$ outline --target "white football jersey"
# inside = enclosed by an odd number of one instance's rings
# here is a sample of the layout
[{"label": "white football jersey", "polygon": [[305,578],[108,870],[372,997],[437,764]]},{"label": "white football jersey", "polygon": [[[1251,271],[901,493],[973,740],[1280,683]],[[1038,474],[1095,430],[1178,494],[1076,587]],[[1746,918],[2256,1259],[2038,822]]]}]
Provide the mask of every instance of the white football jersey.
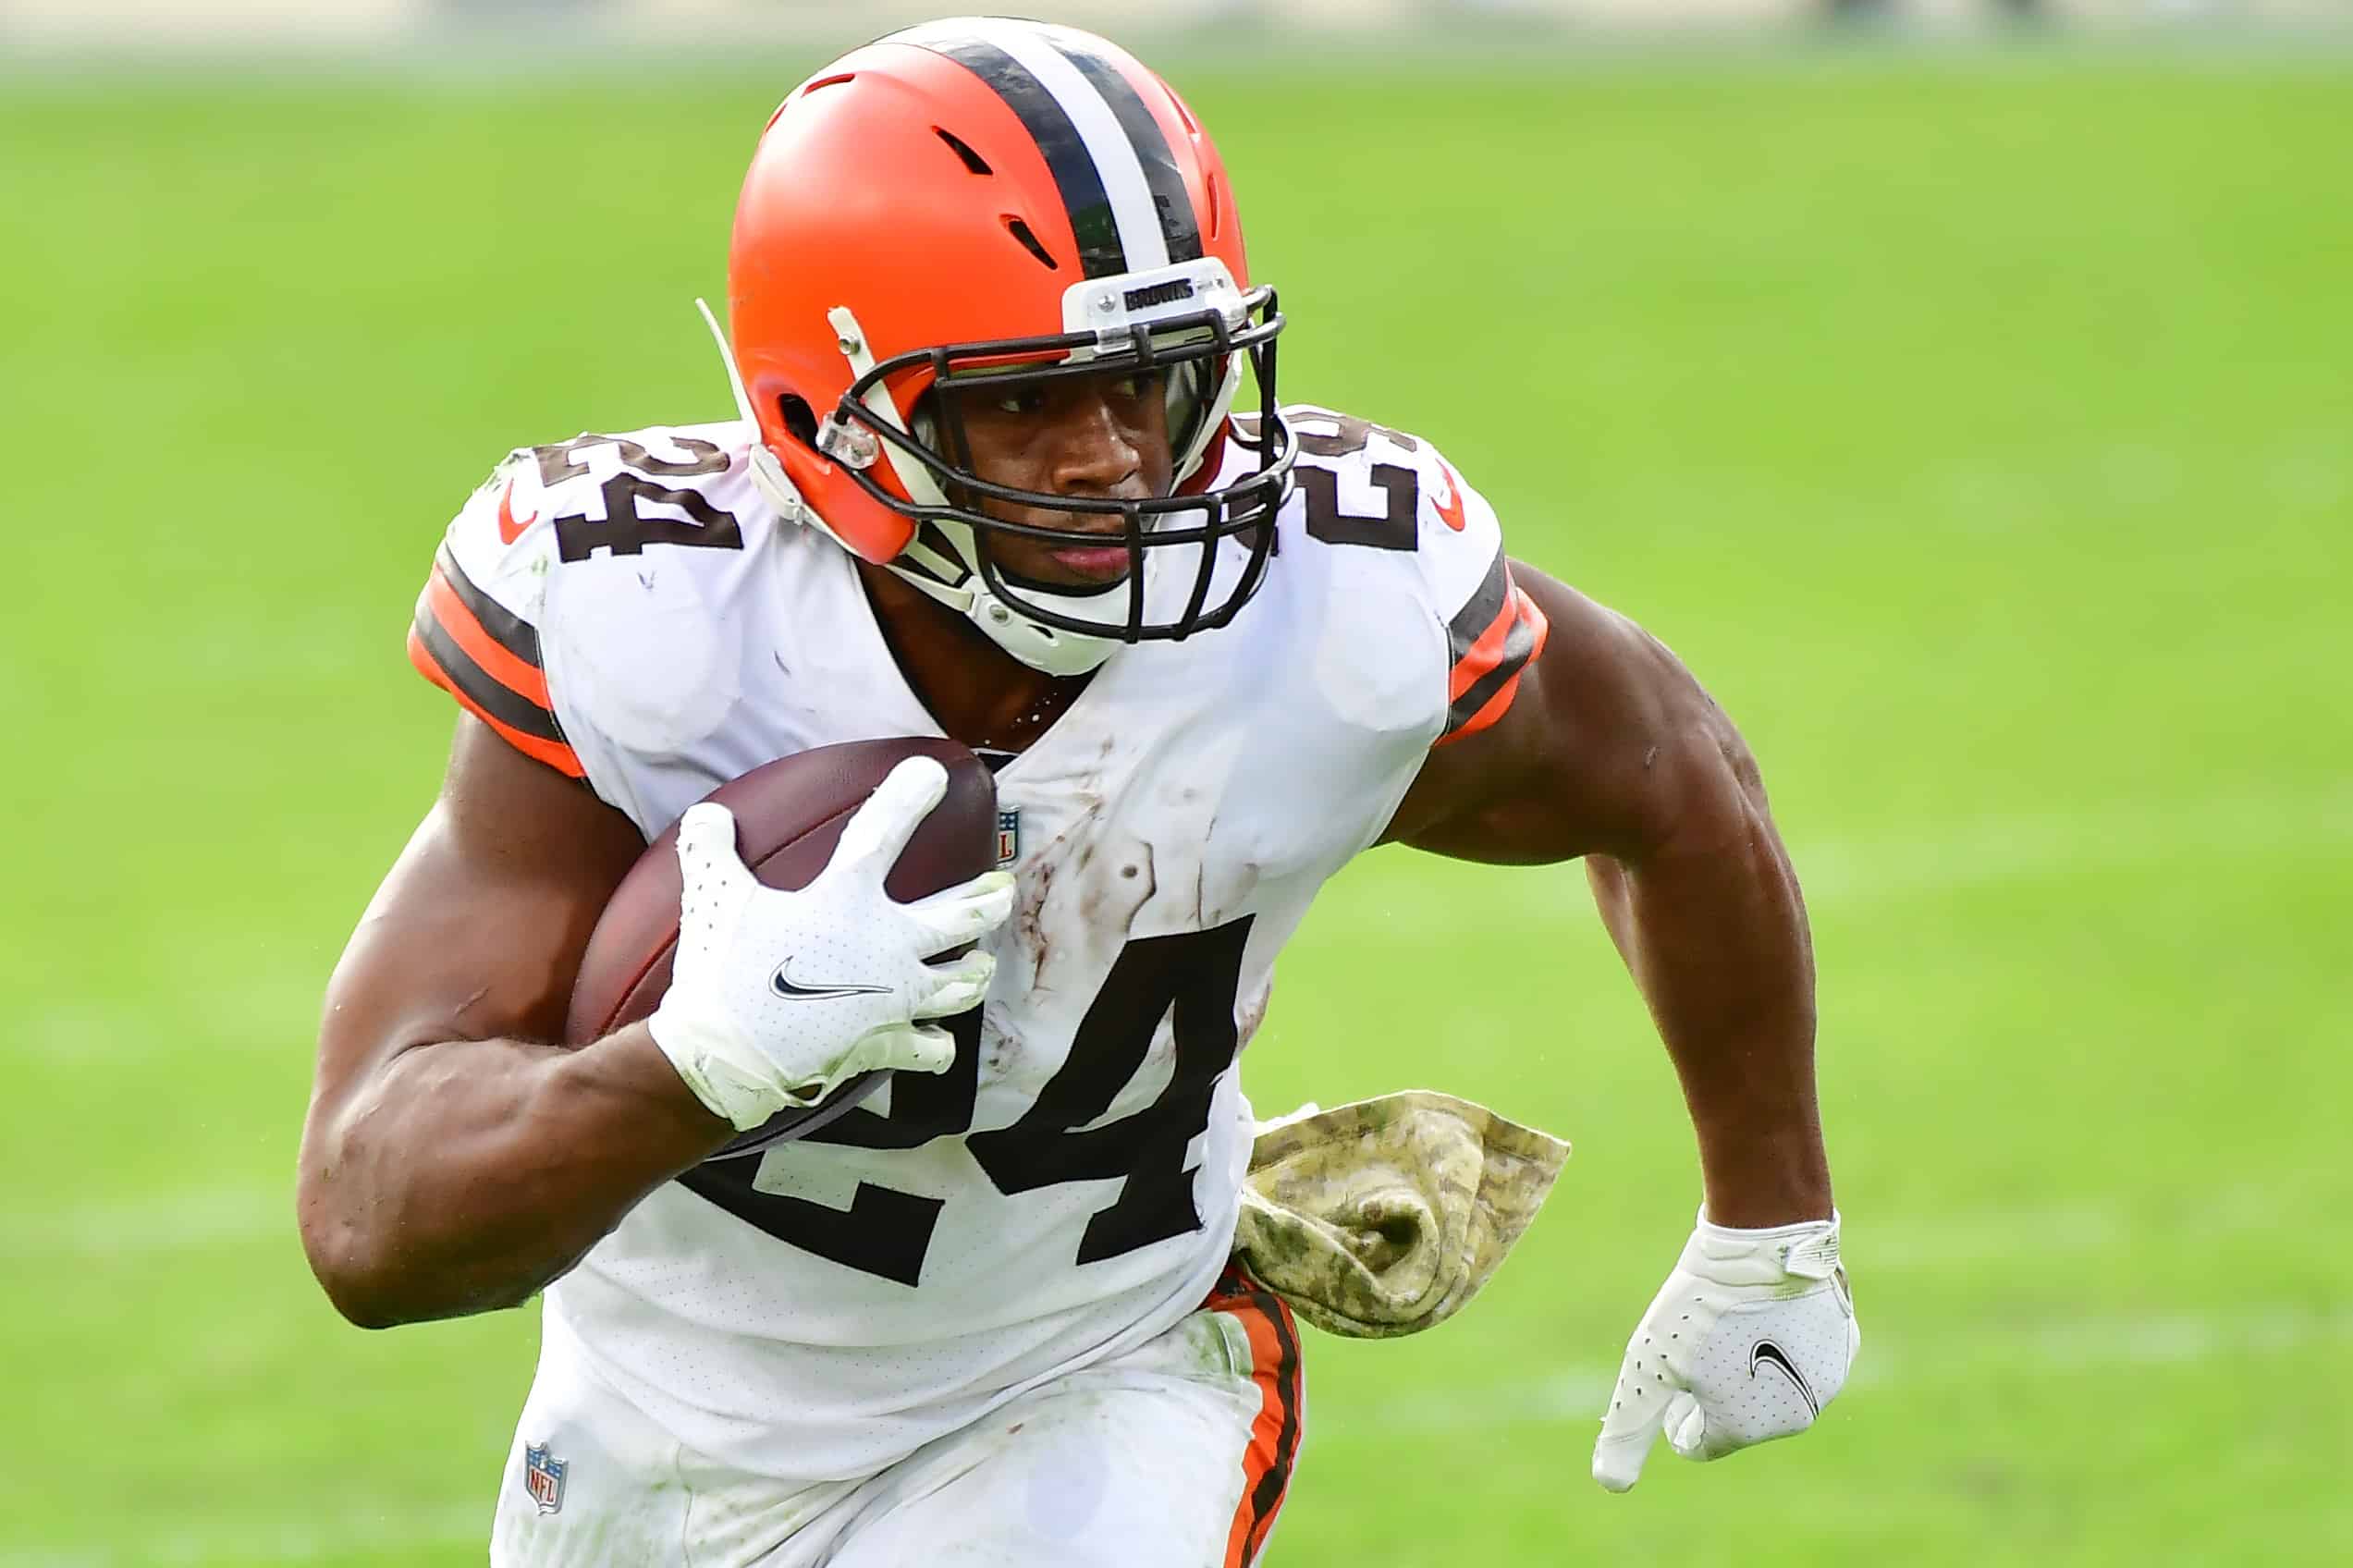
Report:
[{"label": "white football jersey", "polygon": [[[945,1075],[900,1074],[868,1103],[809,1139],[701,1168],[655,1192],[546,1294],[545,1312],[612,1388],[689,1448],[745,1471],[813,1482],[868,1476],[1059,1373],[1137,1347],[1198,1306],[1227,1262],[1252,1131],[1234,1061],[1267,1009],[1275,956],[1328,876],[1378,839],[1432,745],[1494,722],[1543,638],[1543,617],[1509,579],[1494,514],[1424,442],[1353,419],[1301,407],[1304,455],[1262,587],[1228,628],[1119,649],[1060,719],[997,773],[1002,851],[1020,883],[1015,914],[990,942],[999,962],[988,1000]],[[653,838],[712,789],[772,759],[832,741],[940,733],[888,652],[851,557],[826,536],[779,521],[748,479],[749,424],[731,423],[580,437],[512,454],[449,526],[410,638],[418,668],[522,750],[589,787]],[[1146,579],[1154,614],[1181,610],[1195,564],[1190,553]]]}]

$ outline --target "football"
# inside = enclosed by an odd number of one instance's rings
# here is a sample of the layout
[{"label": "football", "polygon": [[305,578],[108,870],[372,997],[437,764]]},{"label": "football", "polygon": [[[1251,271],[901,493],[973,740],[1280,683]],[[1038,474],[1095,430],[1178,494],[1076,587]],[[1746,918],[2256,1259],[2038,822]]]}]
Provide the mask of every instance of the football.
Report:
[{"label": "football", "polygon": [[[933,756],[949,770],[946,796],[920,825],[885,880],[885,890],[901,901],[917,899],[987,873],[997,862],[995,785],[987,767],[967,748],[945,739],[892,738],[833,744],[779,758],[725,784],[706,797],[735,814],[738,852],[761,883],[792,890],[807,886],[827,865],[849,818],[898,762],[911,756]],[[570,1000],[567,1042],[582,1046],[650,1015],[670,985],[681,887],[673,825],[653,842],[624,876],[594,929]],[[814,1132],[853,1107],[877,1087],[886,1074],[869,1072],[849,1081],[815,1107],[789,1109],[730,1141],[713,1158],[738,1157]]]}]

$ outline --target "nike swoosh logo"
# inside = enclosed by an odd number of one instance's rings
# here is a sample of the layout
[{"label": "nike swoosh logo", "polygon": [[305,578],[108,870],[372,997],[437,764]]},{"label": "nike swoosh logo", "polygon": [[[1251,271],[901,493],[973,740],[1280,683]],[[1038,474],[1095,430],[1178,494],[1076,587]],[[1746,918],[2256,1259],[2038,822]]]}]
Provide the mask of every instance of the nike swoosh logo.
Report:
[{"label": "nike swoosh logo", "polygon": [[1768,1364],[1775,1366],[1791,1382],[1807,1404],[1812,1416],[1819,1417],[1820,1404],[1815,1394],[1781,1347],[1771,1340],[1759,1341],[1752,1350],[1750,1375],[1753,1379],[1759,1365]]},{"label": "nike swoosh logo", "polygon": [[790,962],[789,958],[776,969],[771,978],[771,987],[777,995],[794,999],[815,999],[869,994],[886,994],[889,988],[885,986],[860,985],[808,985],[797,982],[789,974]]},{"label": "nike swoosh logo", "polygon": [[515,519],[511,508],[511,501],[515,482],[510,480],[502,495],[496,520],[498,533],[502,544],[511,545],[536,520],[536,515],[519,521]]},{"label": "nike swoosh logo", "polygon": [[1440,459],[1439,462],[1448,483],[1447,497],[1444,502],[1433,502],[1440,519],[1452,531],[1462,532],[1466,525],[1465,504],[1461,483],[1453,470]]}]

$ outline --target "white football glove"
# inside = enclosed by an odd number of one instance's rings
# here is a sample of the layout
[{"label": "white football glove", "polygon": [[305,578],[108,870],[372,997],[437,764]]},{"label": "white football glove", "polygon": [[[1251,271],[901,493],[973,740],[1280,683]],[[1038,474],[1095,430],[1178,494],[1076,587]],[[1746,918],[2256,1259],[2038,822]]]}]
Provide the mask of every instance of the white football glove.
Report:
[{"label": "white football glove", "polygon": [[1622,1493],[1636,1485],[1654,1439],[1663,1428],[1675,1452],[1702,1462],[1807,1429],[1844,1384],[1859,1345],[1859,1330],[1839,1256],[1839,1217],[1764,1230],[1734,1230],[1709,1223],[1703,1212],[1694,1233],[1632,1338],[1593,1455],[1592,1475],[1606,1489]]},{"label": "white football glove", "polygon": [[827,868],[803,890],[779,890],[761,885],[737,853],[734,817],[723,805],[698,802],[681,818],[676,844],[683,880],[680,924],[671,985],[647,1023],[655,1041],[703,1103],[740,1130],[754,1129],[782,1109],[814,1105],[841,1082],[869,1069],[945,1072],[953,1060],[954,1046],[947,1031],[917,1021],[950,1016],[979,1005],[990,983],[995,960],[976,949],[947,964],[925,961],[987,935],[1009,915],[1015,892],[1011,874],[997,870],[913,902],[897,902],[884,891],[884,879],[919,824],[944,797],[949,777],[939,762],[919,757],[900,762],[848,822]]}]

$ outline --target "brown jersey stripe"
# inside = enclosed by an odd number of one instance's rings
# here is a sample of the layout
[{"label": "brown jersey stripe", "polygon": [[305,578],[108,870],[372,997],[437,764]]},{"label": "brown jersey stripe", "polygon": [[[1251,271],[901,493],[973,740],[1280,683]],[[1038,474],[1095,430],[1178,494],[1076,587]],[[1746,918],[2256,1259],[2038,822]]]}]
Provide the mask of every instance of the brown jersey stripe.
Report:
[{"label": "brown jersey stripe", "polygon": [[509,688],[488,674],[431,614],[423,604],[411,630],[416,643],[442,676],[440,682],[509,729],[546,741],[560,743],[565,740],[553,712]]},{"label": "brown jersey stripe", "polygon": [[1496,668],[1505,656],[1507,645],[1520,619],[1516,600],[1509,600],[1489,626],[1457,659],[1449,671],[1448,699],[1451,704],[1461,699],[1465,692]]},{"label": "brown jersey stripe", "polygon": [[417,619],[436,624],[484,673],[537,708],[552,708],[545,674],[537,665],[525,662],[495,638],[466,605],[438,560],[417,606]]},{"label": "brown jersey stripe", "polygon": [[515,657],[536,668],[543,664],[539,637],[535,629],[474,584],[463,570],[446,543],[436,555],[435,568],[450,587],[456,598],[488,636]]},{"label": "brown jersey stripe", "polygon": [[[1536,629],[1524,615],[1515,613],[1501,626],[1491,655],[1478,661],[1485,665],[1452,696],[1448,718],[1449,729],[1457,728],[1480,710],[1506,682],[1516,677],[1535,651],[1537,642]],[[1515,597],[1514,613],[1519,608]]]},{"label": "brown jersey stripe", "polygon": [[559,740],[550,741],[515,729],[486,710],[462,690],[436,664],[418,629],[412,625],[407,643],[408,656],[418,670],[435,684],[447,692],[464,707],[522,753],[575,780],[584,780],[584,768],[570,747]]},{"label": "brown jersey stripe", "polygon": [[1521,675],[1515,671],[1487,703],[1457,727],[1445,732],[1432,745],[1439,746],[1449,744],[1482,731],[1501,719],[1515,699]]},{"label": "brown jersey stripe", "polygon": [[1513,588],[1505,555],[1501,545],[1476,591],[1448,623],[1450,665],[1459,665],[1509,608]]},{"label": "brown jersey stripe", "polygon": [[1539,655],[1549,636],[1549,621],[1532,600],[1514,585],[1503,618],[1499,618],[1498,635],[1481,642],[1491,643],[1491,649],[1482,649],[1477,657],[1465,656],[1450,686],[1451,704],[1438,745],[1481,731],[1501,718],[1516,694],[1520,677],[1528,663]]}]

